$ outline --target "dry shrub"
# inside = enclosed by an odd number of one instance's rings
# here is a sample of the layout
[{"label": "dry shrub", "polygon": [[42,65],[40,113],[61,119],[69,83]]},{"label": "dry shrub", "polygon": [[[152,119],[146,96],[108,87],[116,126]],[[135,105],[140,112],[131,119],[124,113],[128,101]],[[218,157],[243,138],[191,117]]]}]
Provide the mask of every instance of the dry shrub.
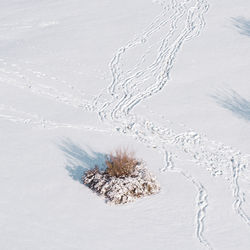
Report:
[{"label": "dry shrub", "polygon": [[150,173],[146,167],[144,162],[136,160],[133,152],[129,152],[126,150],[117,150],[114,154],[110,154],[107,158],[106,162],[107,168],[105,171],[101,171],[96,165],[95,168],[88,171],[83,175],[82,179],[84,184],[99,195],[105,197],[106,201],[115,204],[124,204],[128,202],[131,202],[138,198],[158,193],[160,191],[160,187],[154,176]]},{"label": "dry shrub", "polygon": [[110,154],[110,155],[106,161],[106,163],[107,167],[106,172],[109,176],[118,177],[127,177],[132,175],[135,170],[136,165],[140,164],[140,162],[134,158],[134,152],[128,152],[128,150],[126,149],[118,149],[120,150],[116,150],[115,154]]}]

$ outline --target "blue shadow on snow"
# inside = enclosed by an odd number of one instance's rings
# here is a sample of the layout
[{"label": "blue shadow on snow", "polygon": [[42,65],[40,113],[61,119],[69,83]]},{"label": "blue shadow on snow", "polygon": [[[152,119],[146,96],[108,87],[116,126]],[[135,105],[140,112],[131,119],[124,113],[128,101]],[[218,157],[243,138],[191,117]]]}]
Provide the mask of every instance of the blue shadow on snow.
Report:
[{"label": "blue shadow on snow", "polygon": [[250,19],[247,19],[243,17],[235,17],[237,18],[232,18],[233,25],[237,28],[240,34],[245,35],[250,37]]},{"label": "blue shadow on snow", "polygon": [[234,90],[231,90],[227,91],[222,92],[224,93],[219,93],[215,95],[212,95],[212,96],[216,101],[219,105],[226,109],[231,111],[234,114],[240,118],[241,118],[245,120],[250,121],[250,101],[245,99],[236,92]]},{"label": "blue shadow on snow", "polygon": [[84,149],[79,146],[68,139],[64,139],[60,145],[59,146],[59,147],[64,153],[67,158],[67,163],[66,167],[65,167],[68,172],[69,176],[74,180],[79,182],[82,183],[82,177],[85,172],[97,166],[101,169],[105,169],[106,163],[105,165],[106,156],[105,154],[93,151],[88,146],[87,150]]}]

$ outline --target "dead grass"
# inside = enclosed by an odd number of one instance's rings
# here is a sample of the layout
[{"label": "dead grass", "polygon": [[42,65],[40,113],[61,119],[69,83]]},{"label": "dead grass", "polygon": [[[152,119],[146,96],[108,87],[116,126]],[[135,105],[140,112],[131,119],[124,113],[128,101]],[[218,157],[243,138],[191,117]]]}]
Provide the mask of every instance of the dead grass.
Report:
[{"label": "dead grass", "polygon": [[115,151],[115,154],[111,153],[106,161],[106,163],[107,167],[106,172],[109,176],[120,177],[124,177],[131,176],[133,173],[135,169],[136,165],[140,163],[135,157],[134,154],[134,152],[130,152],[126,149],[119,149]]},{"label": "dead grass", "polygon": [[105,197],[106,201],[116,204],[124,204],[128,202],[131,202],[138,198],[154,194],[159,192],[160,187],[155,178],[147,169],[143,161],[138,161],[135,157],[133,152],[130,152],[126,149],[120,149],[107,156],[106,163],[107,167],[105,171],[100,170],[98,166],[88,171],[84,174],[82,179],[84,184],[99,195]]}]

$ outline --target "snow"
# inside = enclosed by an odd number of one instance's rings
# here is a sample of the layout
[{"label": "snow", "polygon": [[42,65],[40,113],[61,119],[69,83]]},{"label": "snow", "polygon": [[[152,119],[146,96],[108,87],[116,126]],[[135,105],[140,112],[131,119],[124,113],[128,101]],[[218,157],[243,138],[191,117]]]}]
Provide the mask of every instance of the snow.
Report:
[{"label": "snow", "polygon": [[124,175],[119,177],[111,175],[105,171],[101,171],[97,166],[89,171],[85,172],[82,178],[82,182],[99,195],[105,198],[105,201],[115,204],[123,204],[134,201],[139,198],[154,194],[159,193],[160,189],[159,183],[157,183],[156,179],[141,162],[139,165],[138,162],[133,171],[128,176]]},{"label": "snow", "polygon": [[[249,163],[250,127],[249,50],[250,2],[245,0],[234,1],[230,0],[167,0],[157,1],[143,0],[63,1],[1,0],[0,5],[0,172],[0,249],[6,250],[53,249],[157,249],[236,249],[249,250],[250,202],[250,179]],[[159,193],[122,206],[114,206],[107,204],[80,181],[84,171],[104,162],[104,155],[121,146],[128,146],[143,160],[160,183],[161,189]]]}]

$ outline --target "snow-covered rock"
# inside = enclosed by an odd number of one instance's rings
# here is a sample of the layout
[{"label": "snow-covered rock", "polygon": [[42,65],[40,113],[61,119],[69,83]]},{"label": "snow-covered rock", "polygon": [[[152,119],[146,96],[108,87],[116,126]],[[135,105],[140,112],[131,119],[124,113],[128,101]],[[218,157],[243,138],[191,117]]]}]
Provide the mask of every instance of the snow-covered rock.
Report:
[{"label": "snow-covered rock", "polygon": [[146,196],[160,192],[160,187],[156,179],[149,171],[144,164],[137,164],[134,171],[130,176],[126,176],[120,177],[111,176],[105,171],[101,172],[96,166],[96,168],[85,173],[83,177],[83,183],[87,185],[89,188],[105,198],[107,202],[110,202],[116,204],[122,204],[133,201],[138,198]]}]

